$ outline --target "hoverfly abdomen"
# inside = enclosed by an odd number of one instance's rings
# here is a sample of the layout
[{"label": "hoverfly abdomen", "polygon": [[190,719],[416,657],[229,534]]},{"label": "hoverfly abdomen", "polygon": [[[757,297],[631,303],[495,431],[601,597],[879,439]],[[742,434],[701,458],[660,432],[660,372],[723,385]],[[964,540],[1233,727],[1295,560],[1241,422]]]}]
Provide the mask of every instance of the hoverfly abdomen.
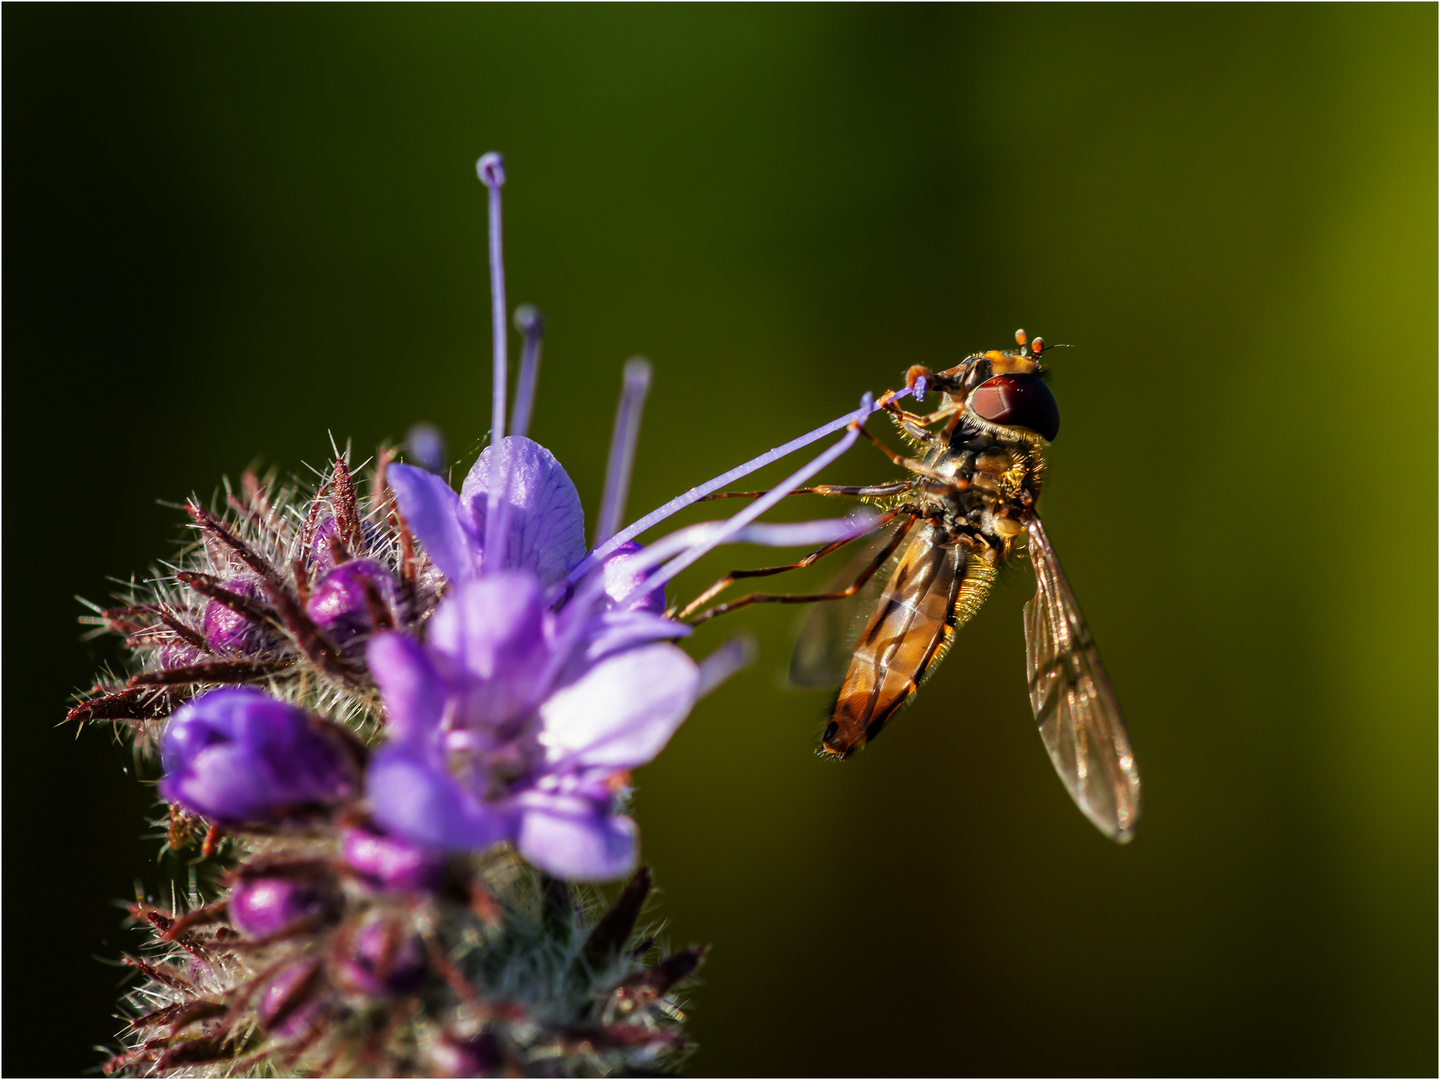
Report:
[{"label": "hoverfly abdomen", "polygon": [[952,635],[956,600],[968,554],[938,525],[928,524],[918,528],[902,554],[856,646],[854,657],[837,697],[831,719],[822,737],[822,753],[844,758],[876,736],[893,713],[915,692],[921,678]]}]

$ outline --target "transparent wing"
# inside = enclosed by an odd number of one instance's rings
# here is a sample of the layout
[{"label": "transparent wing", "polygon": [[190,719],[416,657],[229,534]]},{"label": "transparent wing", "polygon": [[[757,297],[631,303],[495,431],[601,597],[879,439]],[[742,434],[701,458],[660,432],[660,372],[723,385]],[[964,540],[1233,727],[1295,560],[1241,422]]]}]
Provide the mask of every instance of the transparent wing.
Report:
[{"label": "transparent wing", "polygon": [[1024,610],[1030,699],[1042,738],[1059,775],[1076,804],[1098,828],[1117,843],[1131,840],[1141,804],[1140,780],[1121,712],[1087,625],[1037,516],[1028,522],[1029,550],[1037,581],[1037,592]]},{"label": "transparent wing", "polygon": [[[844,599],[819,602],[809,606],[797,624],[788,678],[793,686],[808,689],[832,689],[841,683],[853,657],[857,642],[888,578],[893,556],[856,593]],[[910,526],[910,519],[901,518],[872,536],[832,582],[829,591],[841,591],[857,579],[866,568],[872,565],[899,530]]]}]

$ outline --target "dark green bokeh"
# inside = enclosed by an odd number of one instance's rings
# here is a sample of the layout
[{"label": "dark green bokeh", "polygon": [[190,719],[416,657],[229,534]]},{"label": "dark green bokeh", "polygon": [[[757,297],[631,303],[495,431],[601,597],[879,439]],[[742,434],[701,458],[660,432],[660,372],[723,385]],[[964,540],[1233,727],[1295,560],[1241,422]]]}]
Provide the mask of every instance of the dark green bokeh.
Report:
[{"label": "dark green bokeh", "polygon": [[[623,358],[643,351],[657,366],[630,508],[639,511],[896,383],[907,364],[947,365],[1024,327],[1075,347],[1054,357],[1063,420],[1043,509],[1126,706],[1147,789],[1138,840],[1114,849],[1069,804],[1034,734],[1025,697],[1020,609],[1032,586],[1025,568],[1013,573],[918,699],[871,752],[833,769],[810,756],[826,702],[780,688],[793,611],[757,610],[736,619],[759,636],[761,661],[701,706],[639,784],[638,813],[675,942],[714,944],[693,1004],[694,1073],[1432,1074],[1436,1067],[1436,9],[1421,5],[1380,7],[149,8],[7,7],[4,14],[5,252],[5,1073],[72,1073],[98,1063],[121,973],[98,963],[136,945],[109,901],[163,885],[132,760],[103,733],[52,726],[114,644],[78,642],[76,602],[165,554],[181,529],[175,501],[262,456],[290,470],[328,455],[327,430],[366,449],[428,418],[462,451],[489,423],[483,197],[472,164],[482,150],[506,152],[510,296],[542,306],[550,323],[535,434],[563,460],[594,513]],[[860,447],[829,478],[880,479],[894,470]],[[712,558],[681,586],[688,594],[727,565]]]}]

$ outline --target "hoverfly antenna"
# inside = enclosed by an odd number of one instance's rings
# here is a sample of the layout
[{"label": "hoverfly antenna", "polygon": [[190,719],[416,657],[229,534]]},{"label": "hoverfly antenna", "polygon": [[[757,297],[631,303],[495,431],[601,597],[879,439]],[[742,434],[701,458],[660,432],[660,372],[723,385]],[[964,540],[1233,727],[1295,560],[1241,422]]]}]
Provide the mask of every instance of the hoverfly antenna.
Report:
[{"label": "hoverfly antenna", "polygon": [[1027,343],[1027,336],[1023,328],[1017,330],[1015,333],[1015,343],[1023,349]]},{"label": "hoverfly antenna", "polygon": [[1034,340],[1031,347],[1034,355],[1038,357],[1045,350],[1045,344],[1042,338],[1037,336]]}]

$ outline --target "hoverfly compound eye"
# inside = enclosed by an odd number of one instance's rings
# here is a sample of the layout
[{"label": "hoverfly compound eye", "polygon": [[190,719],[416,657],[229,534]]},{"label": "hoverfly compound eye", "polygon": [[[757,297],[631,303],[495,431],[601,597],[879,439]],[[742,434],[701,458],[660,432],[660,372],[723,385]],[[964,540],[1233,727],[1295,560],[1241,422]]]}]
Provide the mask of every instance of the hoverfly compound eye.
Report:
[{"label": "hoverfly compound eye", "polygon": [[1016,373],[995,376],[978,387],[970,396],[968,407],[975,415],[991,423],[1030,430],[1050,441],[1057,436],[1059,425],[1058,406],[1049,388],[1038,375]]}]

